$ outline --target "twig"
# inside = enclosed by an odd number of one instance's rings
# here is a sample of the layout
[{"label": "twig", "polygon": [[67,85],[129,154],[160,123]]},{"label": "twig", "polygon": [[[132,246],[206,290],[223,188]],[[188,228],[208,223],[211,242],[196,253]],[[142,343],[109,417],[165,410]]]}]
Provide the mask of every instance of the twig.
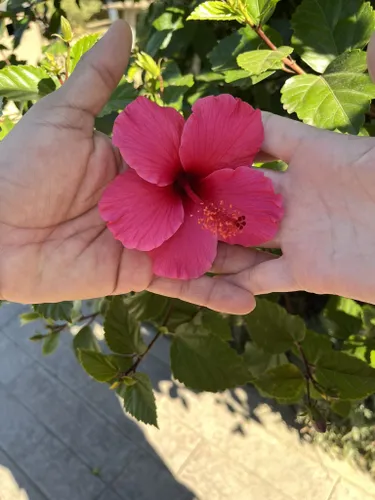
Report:
[{"label": "twig", "polygon": [[[261,25],[255,25],[252,21],[247,12],[244,6],[240,3],[241,7],[240,8],[243,15],[246,23],[251,27],[270,49],[274,51],[279,51],[278,47],[274,44],[262,29]],[[306,73],[291,57],[286,57],[282,59],[284,65],[283,70],[289,73],[293,72],[293,74],[297,74],[302,75]],[[290,70],[286,69],[290,67]]]},{"label": "twig", "polygon": [[150,343],[145,351],[137,357],[137,359],[129,369],[125,372],[119,375],[118,380],[120,380],[124,377],[130,374],[135,372],[138,366],[152,348],[163,332],[161,328],[166,327],[172,312],[173,307],[171,303],[170,303],[167,310],[164,318],[162,322],[162,327],[160,327],[158,331]]},{"label": "twig", "polygon": [[67,52],[67,54],[65,60],[65,80],[66,82],[69,77],[69,73],[70,59],[71,50],[70,43],[68,43]]}]

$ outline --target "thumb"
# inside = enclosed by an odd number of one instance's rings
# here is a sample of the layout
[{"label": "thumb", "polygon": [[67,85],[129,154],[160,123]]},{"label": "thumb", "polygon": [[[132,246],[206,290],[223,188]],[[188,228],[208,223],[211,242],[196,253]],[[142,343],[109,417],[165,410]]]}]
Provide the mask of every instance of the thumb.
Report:
[{"label": "thumb", "polygon": [[98,114],[106,103],[123,75],[129,60],[132,44],[132,34],[129,25],[123,21],[116,21],[110,28],[102,39],[89,51],[83,57],[72,74],[59,91],[60,97],[67,105],[74,107],[87,112],[94,116]]},{"label": "thumb", "polygon": [[374,82],[375,82],[375,33],[374,33],[371,38],[367,51],[367,57],[368,69],[371,77]]}]

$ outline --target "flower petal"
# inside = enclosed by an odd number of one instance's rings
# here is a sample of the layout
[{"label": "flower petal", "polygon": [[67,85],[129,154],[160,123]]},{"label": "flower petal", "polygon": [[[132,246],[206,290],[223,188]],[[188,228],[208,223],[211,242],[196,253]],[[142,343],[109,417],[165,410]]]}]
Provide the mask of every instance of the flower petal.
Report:
[{"label": "flower petal", "polygon": [[218,235],[218,238],[231,244],[237,244],[245,246],[258,246],[273,239],[277,232],[283,215],[282,196],[275,193],[272,182],[260,170],[247,167],[241,167],[234,170],[230,169],[224,169],[213,173],[199,182],[196,188],[196,192],[204,202],[218,208],[222,214],[229,214],[230,218],[234,215],[235,229],[228,237]]},{"label": "flower petal", "polygon": [[162,187],[156,186],[143,180],[133,170],[129,169],[115,178],[106,188],[99,203],[100,216],[107,222],[107,226],[116,239],[120,240],[126,248],[146,251],[151,250],[159,246],[176,232],[184,220],[184,211],[181,198],[175,191],[172,186]]},{"label": "flower petal", "polygon": [[184,128],[181,141],[180,154],[181,161],[185,171],[204,177],[216,170],[224,168],[233,168],[252,164],[254,159],[260,148],[264,138],[264,133],[260,110],[256,110],[246,103],[229,95],[221,95],[202,98],[192,108],[193,112],[187,121]]},{"label": "flower petal", "polygon": [[180,139],[184,125],[184,119],[174,108],[162,107],[141,96],[125,108],[116,119],[113,131],[113,144],[119,148],[122,156],[126,163],[137,172],[139,176],[151,183],[163,186],[171,184],[182,169],[179,154]]},{"label": "flower petal", "polygon": [[153,262],[153,271],[155,275],[168,278],[183,279],[190,279],[197,278],[201,276],[210,269],[217,253],[217,240],[216,236],[202,228],[198,222],[198,216],[199,206],[189,201],[184,203],[185,213],[185,219],[179,230],[169,239],[159,247],[149,253]]}]

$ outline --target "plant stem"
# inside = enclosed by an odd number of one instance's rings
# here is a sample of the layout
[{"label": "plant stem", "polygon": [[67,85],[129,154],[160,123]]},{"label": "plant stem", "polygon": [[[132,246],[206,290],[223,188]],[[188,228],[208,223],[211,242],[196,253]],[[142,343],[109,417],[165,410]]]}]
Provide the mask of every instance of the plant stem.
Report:
[{"label": "plant stem", "polygon": [[137,359],[129,369],[124,373],[120,374],[119,381],[123,377],[135,372],[138,366],[152,348],[161,335],[163,330],[161,328],[166,326],[171,315],[173,307],[171,303],[167,309],[165,316],[162,322],[162,326],[156,334],[150,343],[145,351],[137,357]]},{"label": "plant stem", "polygon": [[[278,47],[274,44],[262,29],[261,25],[255,25],[252,21],[245,8],[241,3],[240,5],[240,9],[244,17],[245,21],[257,34],[270,49],[274,51],[278,51]],[[298,74],[301,75],[305,74],[305,72],[290,56],[282,59],[284,65],[283,70],[288,73]]]},{"label": "plant stem", "polygon": [[[274,51],[278,51],[277,47],[269,38],[265,33],[261,27],[262,26],[257,26],[253,25],[246,19],[247,22],[258,35],[267,45],[270,49]],[[300,75],[305,74],[305,71],[290,57],[286,57],[282,59],[285,66],[289,67],[293,72]],[[289,72],[291,71],[286,71]]]},{"label": "plant stem", "polygon": [[70,57],[71,50],[70,43],[68,43],[66,59],[65,60],[65,80],[66,82],[69,77],[69,73]]}]

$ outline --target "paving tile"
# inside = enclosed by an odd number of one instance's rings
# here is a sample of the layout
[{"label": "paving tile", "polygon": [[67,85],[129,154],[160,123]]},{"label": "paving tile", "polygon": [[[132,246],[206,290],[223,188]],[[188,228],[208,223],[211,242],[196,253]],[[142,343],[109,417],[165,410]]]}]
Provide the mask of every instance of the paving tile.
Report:
[{"label": "paving tile", "polygon": [[130,459],[135,447],[134,443],[125,437],[120,431],[91,408],[84,399],[79,397],[57,379],[52,378],[43,367],[35,365],[24,372],[12,385],[12,390],[15,397],[19,398],[46,427],[60,438],[64,444],[74,451],[91,469],[100,469],[100,477],[104,480],[110,482],[120,474]]},{"label": "paving tile", "polygon": [[247,486],[250,480],[251,475],[241,467],[234,464],[217,448],[213,445],[203,441],[196,449],[182,469],[179,475],[181,481],[192,489],[199,498],[213,500],[220,500],[232,498],[236,498]]},{"label": "paving tile", "polygon": [[13,303],[4,303],[0,308],[0,328],[5,326],[16,317],[21,313],[26,311],[29,307],[21,304]]},{"label": "paving tile", "polygon": [[42,438],[45,432],[45,428],[37,422],[27,410],[11,395],[0,385],[0,446],[17,464],[19,459],[31,451]]},{"label": "paving tile", "polygon": [[201,440],[200,435],[186,425],[181,421],[175,418],[172,412],[162,410],[158,412],[158,421],[159,429],[144,424],[140,424],[140,428],[148,442],[153,448],[159,456],[163,457],[165,463],[173,473],[177,474],[181,467],[185,462]]},{"label": "paving tile", "polygon": [[104,491],[97,500],[127,500],[126,496],[122,495],[120,496],[111,488],[109,488]]},{"label": "paving tile", "polygon": [[7,385],[13,380],[29,366],[35,361],[23,351],[13,342],[0,330],[0,383]]},{"label": "paving tile", "polygon": [[368,493],[362,489],[357,488],[357,487],[341,478],[339,482],[336,485],[333,492],[328,500],[374,500],[374,495]]},{"label": "paving tile", "polygon": [[7,454],[28,476],[40,489],[46,497],[55,500],[66,500],[70,498],[76,500],[94,500],[104,488],[102,480],[92,474],[87,466],[82,463],[58,438],[51,433],[26,409],[15,398],[0,387],[0,446]]},{"label": "paving tile", "polygon": [[100,478],[92,474],[86,466],[51,433],[45,432],[42,439],[35,447],[32,452],[28,454],[20,460],[20,464],[36,484],[38,484],[46,496],[52,500],[95,500],[104,489],[104,484]]},{"label": "paving tile", "polygon": [[125,494],[127,500],[160,500],[169,499],[174,500],[194,498],[193,493],[190,494],[188,489],[178,481],[163,463],[161,459],[157,459],[151,456],[139,447],[135,452],[132,460],[118,479],[114,482],[113,487],[119,495]]},{"label": "paving tile", "polygon": [[14,462],[10,460],[4,452],[0,450],[0,500],[47,500],[36,485],[24,474]]}]

